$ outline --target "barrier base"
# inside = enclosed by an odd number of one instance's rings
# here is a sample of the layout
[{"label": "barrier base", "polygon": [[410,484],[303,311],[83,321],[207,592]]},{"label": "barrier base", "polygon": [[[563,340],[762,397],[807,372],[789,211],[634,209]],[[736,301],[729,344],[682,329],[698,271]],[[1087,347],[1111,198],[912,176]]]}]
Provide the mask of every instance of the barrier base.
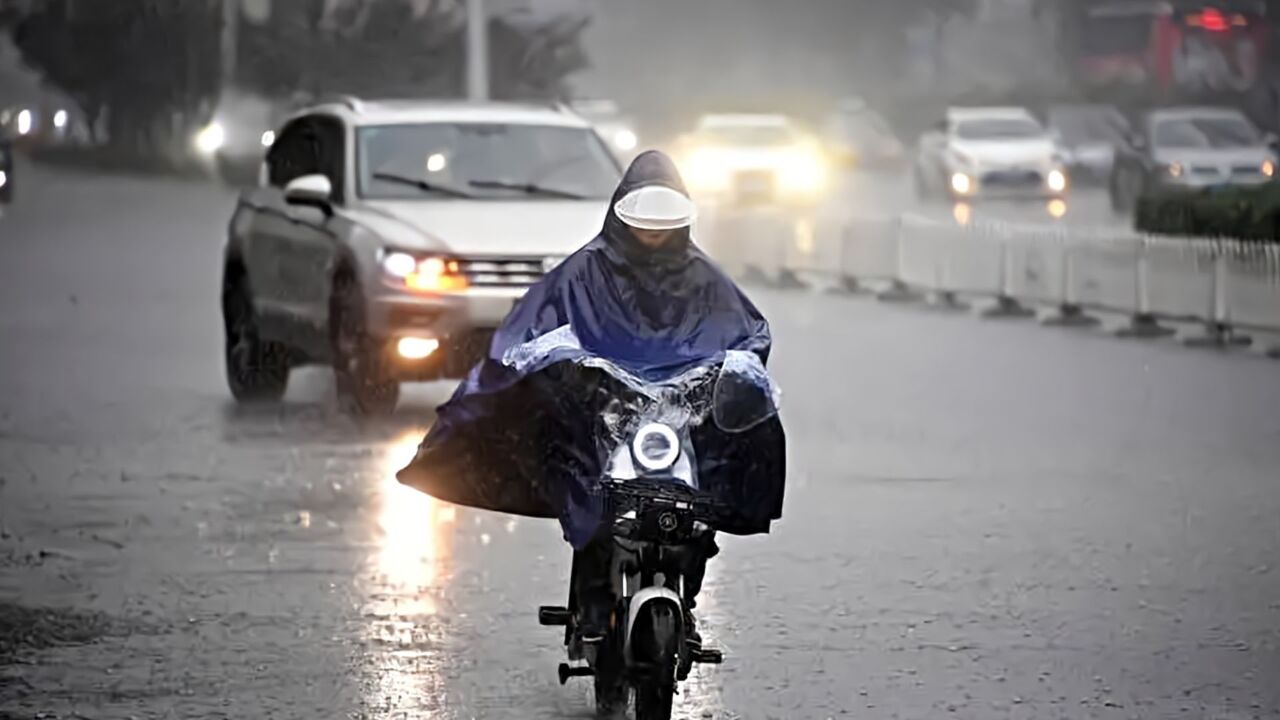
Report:
[{"label": "barrier base", "polygon": [[1178,340],[1187,347],[1208,348],[1246,347],[1252,344],[1252,338],[1240,333],[1229,326],[1217,323],[1213,323],[1204,327],[1203,332],[1181,336]]},{"label": "barrier base", "polygon": [[1143,339],[1168,337],[1177,333],[1174,329],[1160,324],[1154,316],[1146,314],[1139,314],[1131,317],[1129,321],[1111,330],[1116,337],[1127,338],[1136,338]]},{"label": "barrier base", "polygon": [[970,307],[969,303],[962,300],[953,292],[944,291],[929,293],[926,297],[926,302],[930,307],[942,310],[966,310]]},{"label": "barrier base", "polygon": [[765,285],[769,284],[769,280],[762,270],[758,267],[753,265],[744,265],[741,271],[741,279],[744,284],[751,285]]},{"label": "barrier base", "polygon": [[993,304],[983,308],[979,311],[979,315],[984,318],[1020,318],[1031,317],[1035,316],[1035,311],[1022,305],[1016,299],[1006,296],[998,296]]},{"label": "barrier base", "polygon": [[884,302],[907,302],[916,300],[919,296],[903,283],[895,280],[890,282],[890,284],[875,293],[876,300]]},{"label": "barrier base", "polygon": [[789,269],[784,269],[779,271],[774,284],[777,287],[783,289],[800,289],[807,288],[808,284],[794,271]]},{"label": "barrier base", "polygon": [[828,291],[834,293],[860,294],[865,292],[869,292],[870,288],[861,283],[857,278],[851,277],[838,277],[834,283],[828,287]]},{"label": "barrier base", "polygon": [[1093,327],[1100,323],[1099,319],[1085,313],[1081,307],[1073,305],[1063,305],[1047,312],[1038,319],[1041,324],[1048,327]]}]

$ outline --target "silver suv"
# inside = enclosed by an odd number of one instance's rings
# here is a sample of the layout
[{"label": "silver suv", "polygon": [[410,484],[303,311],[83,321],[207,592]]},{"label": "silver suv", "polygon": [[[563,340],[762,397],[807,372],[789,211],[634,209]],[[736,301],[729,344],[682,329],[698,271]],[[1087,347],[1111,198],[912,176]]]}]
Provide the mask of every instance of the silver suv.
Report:
[{"label": "silver suv", "polygon": [[228,230],[222,291],[228,385],[237,400],[277,400],[283,395],[291,368],[306,364],[331,364],[335,369],[339,394],[349,408],[363,414],[391,412],[397,402],[400,382],[462,377],[486,352],[492,334],[530,284],[600,231],[608,199],[622,174],[615,158],[585,120],[565,110],[539,106],[392,101],[372,102],[347,99],[302,111],[284,124],[267,154],[258,187],[241,193]]}]

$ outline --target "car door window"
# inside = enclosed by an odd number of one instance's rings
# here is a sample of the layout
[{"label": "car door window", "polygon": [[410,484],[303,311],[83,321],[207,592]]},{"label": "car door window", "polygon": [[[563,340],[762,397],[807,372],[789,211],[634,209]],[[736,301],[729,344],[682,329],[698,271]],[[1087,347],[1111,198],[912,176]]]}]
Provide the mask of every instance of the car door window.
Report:
[{"label": "car door window", "polygon": [[343,203],[345,184],[345,160],[346,154],[344,125],[335,117],[317,117],[313,126],[316,143],[316,172],[322,173],[330,180],[334,202]]},{"label": "car door window", "polygon": [[305,175],[319,172],[319,156],[315,125],[311,118],[303,118],[287,124],[267,155],[269,185],[282,189],[291,181]]}]

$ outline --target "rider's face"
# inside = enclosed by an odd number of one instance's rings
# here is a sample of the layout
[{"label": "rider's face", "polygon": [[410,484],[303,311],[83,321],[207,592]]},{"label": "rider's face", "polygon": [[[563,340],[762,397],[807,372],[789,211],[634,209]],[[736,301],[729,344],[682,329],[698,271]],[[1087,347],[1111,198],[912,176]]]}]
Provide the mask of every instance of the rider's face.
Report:
[{"label": "rider's face", "polygon": [[647,248],[654,249],[661,247],[677,232],[673,230],[647,230],[636,228],[629,228],[635,239]]}]

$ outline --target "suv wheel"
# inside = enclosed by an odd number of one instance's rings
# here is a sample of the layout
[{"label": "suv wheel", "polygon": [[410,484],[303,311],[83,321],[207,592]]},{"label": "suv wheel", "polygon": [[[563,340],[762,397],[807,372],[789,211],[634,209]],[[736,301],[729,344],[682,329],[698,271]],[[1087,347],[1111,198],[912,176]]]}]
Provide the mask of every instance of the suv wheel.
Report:
[{"label": "suv wheel", "polygon": [[365,416],[390,414],[398,402],[399,382],[388,376],[385,357],[377,343],[366,333],[362,299],[358,286],[350,278],[340,278],[335,286],[330,319],[335,377],[339,399],[345,408],[352,413]]},{"label": "suv wheel", "polygon": [[927,201],[932,199],[933,194],[923,172],[918,166],[914,166],[912,173],[912,182],[915,196],[917,200],[923,201]]},{"label": "suv wheel", "polygon": [[1139,195],[1141,195],[1143,182],[1141,176],[1132,169],[1123,168],[1117,170],[1113,175],[1110,188],[1110,198],[1113,211],[1119,214],[1129,214],[1134,212]]},{"label": "suv wheel", "polygon": [[290,370],[288,349],[280,344],[261,340],[251,298],[247,284],[243,279],[232,280],[224,290],[223,305],[225,337],[225,364],[227,381],[233,397],[239,402],[278,401],[286,390]]}]

